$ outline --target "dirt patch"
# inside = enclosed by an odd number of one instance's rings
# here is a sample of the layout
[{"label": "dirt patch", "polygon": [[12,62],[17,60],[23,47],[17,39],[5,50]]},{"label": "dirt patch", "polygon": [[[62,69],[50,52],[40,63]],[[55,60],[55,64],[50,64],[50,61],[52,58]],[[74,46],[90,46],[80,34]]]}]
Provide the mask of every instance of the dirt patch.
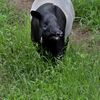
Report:
[{"label": "dirt patch", "polygon": [[16,5],[17,8],[21,10],[24,10],[22,9],[29,11],[30,11],[31,7],[32,4],[34,0],[10,0],[10,4],[12,4]]},{"label": "dirt patch", "polygon": [[83,28],[77,23],[76,22],[73,26],[73,31],[72,29],[73,33],[71,37],[73,42],[77,43],[84,42],[82,41],[88,42],[91,34],[91,30],[88,28]]}]

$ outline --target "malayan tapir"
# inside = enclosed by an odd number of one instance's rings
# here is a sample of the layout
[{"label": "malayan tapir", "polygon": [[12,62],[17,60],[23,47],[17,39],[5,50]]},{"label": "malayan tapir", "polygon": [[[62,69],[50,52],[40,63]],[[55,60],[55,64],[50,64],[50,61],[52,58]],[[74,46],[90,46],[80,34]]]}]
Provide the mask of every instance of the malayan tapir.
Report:
[{"label": "malayan tapir", "polygon": [[64,51],[64,46],[71,32],[72,27],[74,18],[75,16],[74,10],[71,0],[35,0],[32,5],[31,12],[30,10],[31,16],[31,35],[32,41],[37,43],[41,45],[42,45],[43,48],[47,48],[45,49],[50,52],[54,57],[58,57],[62,55],[63,55]]}]

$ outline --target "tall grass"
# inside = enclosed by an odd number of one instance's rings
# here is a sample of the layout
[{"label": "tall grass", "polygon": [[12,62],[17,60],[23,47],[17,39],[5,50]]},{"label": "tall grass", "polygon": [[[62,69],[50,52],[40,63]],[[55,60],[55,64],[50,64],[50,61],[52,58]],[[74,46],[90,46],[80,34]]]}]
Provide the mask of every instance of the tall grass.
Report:
[{"label": "tall grass", "polygon": [[80,24],[83,24],[89,27],[94,27],[92,28],[100,29],[100,19],[99,21],[100,17],[100,12],[99,14],[100,10],[100,0],[73,0],[74,5],[76,13],[76,17],[77,15],[76,20],[78,20],[79,21],[80,19]]},{"label": "tall grass", "polygon": [[[100,98],[100,53],[99,49],[92,38],[90,43],[89,46],[85,43],[76,46],[76,44],[72,42],[70,42],[65,55],[63,59],[59,61],[56,61],[59,63],[55,64],[49,59],[45,59],[47,60],[45,62],[42,57],[37,53],[37,48],[32,43],[30,37],[30,21],[29,14],[25,11],[20,11],[15,8],[16,7],[8,6],[8,5],[5,0],[0,0],[0,99],[9,100],[99,100]],[[79,17],[79,21],[82,25],[91,26],[95,32],[95,33],[98,32],[99,22],[99,8],[98,10],[99,4],[99,0],[87,0],[89,1],[83,0],[76,0],[78,1],[74,1],[74,4],[76,12],[76,16]],[[93,19],[95,15],[95,20],[93,20]],[[98,12],[98,17],[97,15]],[[94,35],[93,36],[95,39]]]}]

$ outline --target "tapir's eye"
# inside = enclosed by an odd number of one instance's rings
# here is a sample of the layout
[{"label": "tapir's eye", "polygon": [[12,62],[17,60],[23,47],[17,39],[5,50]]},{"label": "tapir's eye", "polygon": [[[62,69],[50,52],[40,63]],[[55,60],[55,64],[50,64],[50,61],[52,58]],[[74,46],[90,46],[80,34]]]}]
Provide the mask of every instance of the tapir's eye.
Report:
[{"label": "tapir's eye", "polygon": [[46,30],[47,29],[47,25],[43,25],[43,30]]},{"label": "tapir's eye", "polygon": [[43,30],[46,30],[48,25],[48,23],[44,23],[43,26]]}]

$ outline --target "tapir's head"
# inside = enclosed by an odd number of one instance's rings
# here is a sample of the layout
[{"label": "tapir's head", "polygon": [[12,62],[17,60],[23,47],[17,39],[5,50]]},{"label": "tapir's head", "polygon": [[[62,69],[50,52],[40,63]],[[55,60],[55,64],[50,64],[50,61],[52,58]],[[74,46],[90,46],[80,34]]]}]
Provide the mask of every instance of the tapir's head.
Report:
[{"label": "tapir's head", "polygon": [[48,51],[55,57],[59,56],[63,54],[64,44],[64,34],[61,30],[59,25],[57,21],[58,21],[56,17],[57,16],[55,16],[52,14],[42,15],[38,12],[34,11],[31,11],[32,18],[31,25],[31,34],[33,42],[37,42],[42,44],[43,47],[47,49],[47,51]]}]

